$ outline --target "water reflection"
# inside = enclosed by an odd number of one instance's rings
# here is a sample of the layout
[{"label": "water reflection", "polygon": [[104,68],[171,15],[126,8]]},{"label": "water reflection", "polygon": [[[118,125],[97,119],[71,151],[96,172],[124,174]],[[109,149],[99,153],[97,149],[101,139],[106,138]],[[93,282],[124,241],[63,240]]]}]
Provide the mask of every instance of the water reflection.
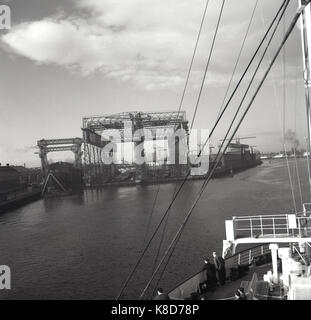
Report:
[{"label": "water reflection", "polygon": [[64,197],[50,198],[45,198],[43,199],[44,211],[47,213],[55,211],[61,210],[62,207],[67,206],[73,205],[74,206],[82,206],[86,203],[85,202],[84,194],[80,194],[76,195],[73,195]]}]

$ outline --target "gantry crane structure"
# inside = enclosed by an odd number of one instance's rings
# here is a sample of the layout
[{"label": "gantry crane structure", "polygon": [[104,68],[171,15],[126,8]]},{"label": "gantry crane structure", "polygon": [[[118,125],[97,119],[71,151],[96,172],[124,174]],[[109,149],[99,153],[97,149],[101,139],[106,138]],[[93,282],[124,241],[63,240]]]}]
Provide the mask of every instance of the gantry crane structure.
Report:
[{"label": "gantry crane structure", "polygon": [[[163,140],[167,139],[167,133],[169,128],[175,130],[182,128],[186,133],[185,143],[188,149],[188,134],[189,136],[188,123],[185,111],[173,112],[143,112],[136,111],[132,112],[125,112],[113,114],[84,117],[82,125],[83,137],[84,162],[85,176],[99,184],[108,179],[112,179],[116,171],[116,164],[107,165],[102,162],[102,149],[109,143],[121,143],[130,142],[137,146],[141,144],[143,145],[145,141],[159,140]],[[135,164],[136,180],[144,180],[144,174],[145,164],[139,165]],[[179,143],[175,150],[175,158],[179,160]],[[115,141],[115,133],[117,129],[119,141]],[[136,136],[137,130],[142,130],[143,134]],[[180,170],[175,170],[176,174],[182,174]],[[175,166],[179,165],[177,160]]]},{"label": "gantry crane structure", "polygon": [[83,142],[81,138],[66,138],[62,139],[42,139],[37,142],[37,145],[39,149],[39,155],[41,159],[42,173],[44,178],[46,178],[49,172],[49,166],[47,157],[48,153],[53,152],[67,151],[71,151],[74,153],[75,159],[74,163],[74,167],[78,169],[82,169],[82,142]]}]

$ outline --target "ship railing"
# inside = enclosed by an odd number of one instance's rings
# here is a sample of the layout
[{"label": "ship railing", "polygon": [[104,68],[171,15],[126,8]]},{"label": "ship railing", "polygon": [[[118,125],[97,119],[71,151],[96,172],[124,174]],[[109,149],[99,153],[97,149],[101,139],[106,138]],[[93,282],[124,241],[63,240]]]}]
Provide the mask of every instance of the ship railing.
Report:
[{"label": "ship railing", "polygon": [[255,238],[267,236],[274,238],[281,236],[302,237],[306,237],[311,235],[311,217],[304,215],[286,214],[281,215],[267,215],[251,216],[233,217],[232,222],[234,239],[227,239],[232,240],[244,237],[248,237]]},{"label": "ship railing", "polygon": [[[226,273],[228,277],[230,274],[231,268],[236,267],[240,265],[249,265],[253,263],[254,259],[265,255],[269,253],[269,247],[268,243],[263,245],[260,245],[249,248],[242,251],[224,259],[225,261]],[[200,293],[201,284],[206,283],[207,278],[205,270],[201,270],[184,281],[178,285],[172,290],[168,293],[171,299],[174,300],[189,299],[192,293]],[[264,262],[270,262],[269,260]],[[207,282],[207,288],[209,285]]]},{"label": "ship railing", "polygon": [[[231,256],[229,256],[225,258],[226,264],[226,269],[228,269],[229,270],[231,266],[247,265],[248,266],[252,264],[252,263],[257,260],[255,259],[261,257],[268,256],[268,260],[270,261],[271,255],[271,251],[269,248],[269,244],[263,244],[261,245],[255,246],[237,253]],[[288,247],[288,243],[279,243],[278,246],[281,247]]]},{"label": "ship railing", "polygon": [[246,265],[250,265],[254,260],[254,259],[264,255],[270,253],[269,246],[269,244],[262,244],[264,245],[259,245],[240,252],[232,256],[230,256],[225,259],[226,263],[226,267],[228,270],[231,266]]}]

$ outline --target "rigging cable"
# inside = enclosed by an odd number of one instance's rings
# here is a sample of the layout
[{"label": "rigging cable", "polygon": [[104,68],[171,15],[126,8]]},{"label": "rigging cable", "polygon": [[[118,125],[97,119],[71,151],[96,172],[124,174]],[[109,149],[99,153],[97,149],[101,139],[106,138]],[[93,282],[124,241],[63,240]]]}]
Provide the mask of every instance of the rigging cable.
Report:
[{"label": "rigging cable", "polygon": [[[246,32],[243,39],[238,55],[232,74],[224,96],[217,118],[220,116],[221,112],[222,111],[228,94],[239,62],[249,33],[254,17],[255,13],[258,3],[259,0],[256,0],[247,28]],[[159,279],[158,279],[153,291],[152,294],[153,296],[155,291],[158,286],[159,282],[162,278],[167,266],[174,251],[171,251],[170,256],[169,256],[165,265],[161,272]],[[153,271],[154,269],[155,271],[155,265],[154,267]],[[176,188],[175,191],[176,193]]]},{"label": "rigging cable", "polygon": [[[266,79],[278,56],[287,40],[294,28],[300,16],[302,10],[300,10],[306,6],[311,0],[307,0],[305,5],[302,5],[300,9],[297,12],[292,20],[290,25],[279,47],[274,56],[257,88],[241,118],[240,119],[237,126],[234,131],[226,146],[225,151],[236,134],[245,117],[249,111],[254,101],[262,87],[264,82]],[[192,212],[204,191],[205,187],[203,187],[200,191],[195,201],[190,210],[187,214],[181,226],[175,235],[171,243],[167,249],[164,255],[155,272],[156,273],[174,243],[180,232],[182,232],[186,224],[190,217]],[[150,279],[147,285],[141,295],[141,297],[143,296],[145,291],[151,283],[152,279]],[[217,163],[212,169],[215,170]],[[219,158],[218,162],[221,160]],[[209,177],[210,179],[210,174]]]},{"label": "rigging cable", "polygon": [[[311,177],[310,160],[310,150],[311,150],[310,146],[309,137],[306,138],[307,148],[307,152],[306,150],[307,158],[307,165],[308,171],[309,181],[310,195],[311,193]],[[310,104],[310,99],[309,88],[307,88],[305,93],[306,101],[307,105]],[[309,128],[308,130],[310,130]],[[308,114],[308,111],[307,112]]]},{"label": "rigging cable", "polygon": [[[223,139],[222,144],[220,148],[216,157],[216,159],[217,159],[223,146],[224,142],[226,139],[237,116],[243,102],[250,87],[250,84],[246,93],[243,98],[243,100],[240,105],[237,111],[236,112],[234,119],[233,119],[225,137],[225,139]],[[204,190],[211,178],[213,173],[222,157],[222,155],[216,162],[216,163],[206,181],[203,183],[202,188],[202,194]],[[176,247],[178,241],[181,235],[183,229],[181,230],[180,228],[180,233],[176,236],[171,244],[171,245],[175,244],[171,253],[172,254]],[[289,3],[288,1],[274,31],[267,46],[270,44],[273,37],[285,11],[287,6]],[[268,47],[267,47],[261,59],[253,76],[252,81],[253,81],[266,52],[267,52]],[[147,285],[147,286],[142,293],[140,297],[141,298],[143,297],[148,287],[151,283],[152,279],[151,280]],[[232,140],[234,136],[234,134],[231,139],[229,141],[223,152],[224,154]],[[157,269],[158,271],[161,264],[161,261]],[[170,247],[169,246],[167,253],[167,255],[170,249]],[[162,260],[162,262],[164,261],[165,257],[165,255]],[[157,271],[156,271],[154,275],[152,276],[154,277]]]},{"label": "rigging cable", "polygon": [[191,72],[196,54],[203,27],[206,15],[209,2],[209,0],[207,0],[206,3],[204,11],[200,25],[199,30],[196,41],[193,53],[188,71],[184,88],[182,94],[178,111],[178,116],[180,112],[182,107],[185,95],[188,85],[190,77]]},{"label": "rigging cable", "polygon": [[[298,188],[299,192],[300,199],[302,210],[303,208],[303,200],[301,183],[299,170],[298,165],[297,157],[296,152],[296,142],[295,140],[294,151],[295,167],[296,171]],[[294,130],[295,134],[297,130],[297,111],[296,113],[297,107],[297,97],[298,83],[298,79],[296,78],[294,102],[295,117],[294,118]],[[298,68],[299,67],[297,63],[297,70]]]},{"label": "rigging cable", "polygon": [[302,41],[303,51],[304,65],[305,69],[304,71],[305,93],[306,106],[307,124],[307,132],[308,134],[306,142],[307,142],[307,148],[306,152],[307,156],[307,161],[308,177],[309,183],[310,193],[311,195],[311,180],[310,163],[309,158],[311,149],[310,134],[311,121],[310,116],[310,93],[309,89],[310,73],[310,67],[309,50],[310,50],[308,42],[308,37],[306,23],[306,18],[304,13],[303,12],[301,19],[300,24],[302,31]]},{"label": "rigging cable", "polygon": [[[311,176],[310,161],[311,149],[310,145],[311,145],[309,136],[307,139],[307,163],[309,179],[310,195],[311,193]],[[310,95],[309,86],[308,88],[307,86],[305,95],[306,99],[307,105],[310,105],[310,100],[311,102]],[[310,111],[307,111],[307,113],[310,113]],[[308,128],[308,131],[310,131],[310,128]]]},{"label": "rigging cable", "polygon": [[299,194],[301,206],[303,210],[303,203],[304,203],[302,194],[302,190],[300,177],[300,173],[299,171],[297,157],[296,150],[294,147],[294,153],[295,165],[294,163],[295,167],[294,170],[296,170],[297,181]]},{"label": "rigging cable", "polygon": [[[197,156],[200,157],[201,153],[214,131],[226,110],[228,106],[245,76],[255,58],[266,38],[273,26],[282,9],[288,0],[284,0],[278,11],[274,17],[269,27],[258,46],[253,55],[248,65],[243,73],[225,106],[210,133],[208,138]],[[188,173],[185,178],[182,182],[174,197],[171,202],[154,231],[153,235],[152,235],[136,263],[132,269],[130,274],[122,287],[119,294],[116,299],[117,300],[119,299],[127,285],[137,268],[145,254],[155,236],[159,229],[167,214],[171,208],[179,193],[185,183],[189,177],[190,173]]]},{"label": "rigging cable", "polygon": [[[222,16],[225,3],[226,0],[222,0],[222,4],[218,18],[217,23],[213,37],[212,43],[207,61],[205,68],[203,79],[201,83],[201,84],[195,107],[195,108],[190,127],[190,132],[192,131],[197,112],[199,104],[203,90],[207,74],[209,67],[217,36]],[[169,212],[166,218],[160,242],[154,263],[153,272],[156,266],[157,261],[161,250],[166,230],[169,217]],[[174,198],[177,188],[177,184],[176,184],[173,195],[173,199]],[[203,19],[202,21],[200,30],[200,32],[203,24]],[[191,62],[191,66],[193,63],[194,55],[193,58]],[[200,39],[197,39],[196,47],[197,47],[198,41]],[[184,98],[184,91],[182,98]],[[189,73],[188,76],[189,78]],[[188,82],[188,77],[187,80]]]},{"label": "rigging cable", "polygon": [[[238,108],[224,138],[216,156],[216,162],[213,168],[206,181],[203,183],[201,188],[205,189],[205,188],[209,182],[216,168],[222,157],[221,153],[222,148],[227,138],[240,110],[249,90],[253,82],[261,64],[267,51],[269,47],[280,23],[284,14],[289,3],[289,1],[288,1],[275,27],[262,56],[258,64],[251,80],[246,91]],[[225,149],[222,153],[223,154],[224,154],[232,140],[232,138],[228,143]],[[178,241],[181,234],[176,237],[175,243],[177,244]],[[141,296],[142,298],[145,293],[146,292],[147,288],[145,288],[146,290],[144,290]],[[174,248],[173,246],[173,251],[175,250],[176,246],[176,244]],[[219,159],[218,160],[219,155],[221,155]]]},{"label": "rigging cable", "polygon": [[250,29],[254,16],[258,3],[259,0],[256,0],[251,16],[245,35],[243,39],[241,47],[239,52],[238,55],[232,74],[223,99],[217,118],[219,117],[223,109],[228,94],[238,65],[244,48],[248,34],[249,34]]},{"label": "rigging cable", "polygon": [[[160,185],[158,180],[157,178],[156,180],[156,174],[154,169],[154,175],[153,184],[157,180],[158,185],[158,187],[154,198],[150,215],[146,231],[144,237],[143,244],[144,244],[147,238],[150,228],[153,215],[155,208],[159,193],[160,189]],[[143,247],[142,248],[143,250]]]},{"label": "rigging cable", "polygon": [[[190,77],[193,66],[194,61],[197,51],[198,46],[202,31],[209,3],[209,0],[206,0],[205,6],[198,33],[193,52],[190,64],[188,70],[186,79],[185,84],[183,89],[179,106],[177,116],[178,119],[181,111],[187,89],[189,82]],[[160,189],[160,185],[159,183],[156,193],[153,204],[152,209],[150,216],[148,225],[148,229],[146,235],[149,233],[149,228],[157,200]],[[134,272],[132,272],[129,277],[126,281],[124,286],[121,290],[116,300],[118,300],[122,294]],[[148,244],[147,246],[148,248],[150,244],[155,234],[154,234]],[[176,189],[176,187],[173,195],[173,199],[175,194]],[[147,250],[143,250],[143,256],[146,251]],[[174,129],[174,133],[176,131],[177,127]],[[136,267],[134,267],[133,271],[135,271]],[[160,224],[161,224],[163,220],[161,220]]]},{"label": "rigging cable", "polygon": [[[182,93],[180,102],[177,114],[177,120],[179,117],[184,100],[189,81],[191,73],[198,46],[202,31],[206,15],[209,2],[209,0],[207,0],[205,6],[198,33],[194,48],[194,49],[191,60],[188,70],[184,87]],[[148,224],[148,226],[144,239],[143,243],[145,243],[147,236],[148,235],[152,217],[153,215],[157,200],[160,189],[160,184],[158,184],[158,186],[154,200]],[[169,217],[169,213],[166,218],[165,225],[164,225],[160,243],[157,252],[154,263],[154,268],[155,268],[162,245],[164,237],[166,230],[167,224]],[[174,190],[173,197],[173,199],[177,188],[177,184]],[[174,129],[175,133],[178,127],[177,124]]]},{"label": "rigging cable", "polygon": [[[217,119],[212,129],[206,142],[201,150],[202,151],[205,147],[207,142],[211,137],[220,121],[228,107],[242,82],[253,62],[255,58],[261,47],[266,39],[267,36],[271,30],[281,11],[284,6],[287,2],[289,0],[284,0],[278,11],[274,17],[262,39],[254,53],[250,61],[245,69],[243,73],[230,96],[225,106],[221,112],[221,113]],[[198,158],[201,154],[201,151],[198,156]]]},{"label": "rigging cable", "polygon": [[[280,129],[282,130],[283,134],[283,142],[284,142],[285,130],[285,109],[283,109],[283,115],[284,113],[283,122],[282,121],[282,116],[278,107],[279,105],[279,101],[277,93],[276,84],[274,79],[272,83],[273,83],[274,95],[277,108],[276,109],[279,117],[280,125]],[[296,207],[295,196],[294,198],[293,189],[294,189],[293,184],[291,180],[291,175],[287,156],[287,152],[285,144],[283,143],[283,146],[285,155],[287,162],[288,174],[290,186],[291,186],[293,203],[294,204],[295,212],[297,212]],[[265,26],[265,22],[261,5],[260,6],[260,10],[263,26]],[[268,50],[268,55],[269,61],[271,61],[271,57],[270,50]],[[300,190],[301,191],[300,183],[300,179],[299,176],[298,177],[298,181]],[[284,75],[283,84],[285,84],[285,77]],[[284,19],[284,25],[283,25],[285,28],[285,21]],[[285,91],[283,87],[283,95]],[[285,74],[284,69],[283,70],[283,74]],[[284,101],[283,102],[286,100],[283,96]],[[297,163],[297,159],[295,157],[296,161]],[[297,170],[297,174],[299,175],[299,174]],[[297,83],[296,81],[296,85],[297,87]],[[285,34],[285,29],[284,32]],[[284,108],[284,103],[283,105]],[[298,166],[297,169],[298,170]]]},{"label": "rigging cable", "polygon": [[222,0],[222,3],[219,16],[218,15],[218,19],[215,31],[212,42],[212,44],[207,62],[204,72],[203,80],[202,80],[200,88],[199,93],[195,107],[195,109],[192,121],[190,126],[190,130],[192,130],[194,123],[194,122],[198,108],[203,90],[206,78],[207,73],[210,63],[214,47],[218,31],[221,19],[222,16],[225,3],[226,0]]},{"label": "rigging cable", "polygon": [[[283,48],[283,143],[285,155],[286,163],[288,174],[291,192],[295,213],[297,214],[297,208],[295,196],[293,183],[292,180],[290,167],[288,158],[288,154],[286,146],[286,135],[285,130],[286,124],[286,120],[285,116],[286,112],[287,97],[286,92],[286,43]],[[284,33],[285,35],[286,22],[286,18],[285,16],[283,25]]]},{"label": "rigging cable", "polygon": [[[177,117],[178,118],[181,111],[189,81],[191,73],[198,46],[202,31],[204,23],[206,16],[209,0],[207,0],[205,6],[198,33],[193,53],[189,67],[187,75],[185,84],[183,89],[181,98],[178,110]],[[158,248],[156,256],[154,262],[153,272],[157,262],[160,253],[164,238],[170,214],[168,212],[163,229],[161,239]],[[157,199],[160,188],[160,184],[159,184],[157,192],[156,198]],[[177,183],[174,189],[173,195],[173,199],[177,188]],[[178,128],[177,124],[174,129],[174,134]],[[153,207],[153,211],[155,206],[156,200]]]}]

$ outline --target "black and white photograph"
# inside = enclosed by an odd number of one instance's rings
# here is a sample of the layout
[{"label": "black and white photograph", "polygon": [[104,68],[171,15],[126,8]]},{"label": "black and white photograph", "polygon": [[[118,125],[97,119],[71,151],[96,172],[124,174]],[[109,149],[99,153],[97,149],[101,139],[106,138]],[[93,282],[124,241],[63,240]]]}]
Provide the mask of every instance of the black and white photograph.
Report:
[{"label": "black and white photograph", "polygon": [[0,0],[0,300],[90,300],[113,301],[106,313],[114,319],[178,316],[198,319],[204,316],[210,301],[221,300],[223,304],[237,305],[233,300],[267,300],[272,303],[289,300],[311,300],[311,0]]}]

